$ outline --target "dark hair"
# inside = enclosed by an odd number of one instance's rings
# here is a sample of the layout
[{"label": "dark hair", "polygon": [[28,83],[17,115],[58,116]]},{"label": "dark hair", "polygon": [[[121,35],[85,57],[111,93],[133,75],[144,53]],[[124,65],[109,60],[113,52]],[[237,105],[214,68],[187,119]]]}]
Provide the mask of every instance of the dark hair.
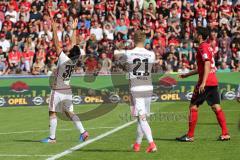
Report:
[{"label": "dark hair", "polygon": [[210,31],[206,28],[202,27],[198,27],[197,30],[198,35],[201,35],[204,41],[205,40],[208,38],[208,37],[210,33]]},{"label": "dark hair", "polygon": [[72,49],[71,48],[69,55],[68,53],[68,57],[72,60],[77,60],[81,54],[80,49],[77,45],[74,45]]}]

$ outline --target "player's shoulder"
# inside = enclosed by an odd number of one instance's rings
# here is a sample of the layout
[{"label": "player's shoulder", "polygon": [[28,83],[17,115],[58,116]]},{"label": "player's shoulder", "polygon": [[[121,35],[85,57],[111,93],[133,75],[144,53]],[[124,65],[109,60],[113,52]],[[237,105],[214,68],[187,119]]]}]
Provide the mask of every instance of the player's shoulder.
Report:
[{"label": "player's shoulder", "polygon": [[59,56],[59,60],[62,61],[68,61],[69,59],[69,58],[62,50]]},{"label": "player's shoulder", "polygon": [[209,48],[210,46],[210,44],[209,43],[205,41],[206,42],[202,42],[199,46],[199,48],[206,49],[204,48]]},{"label": "player's shoulder", "polygon": [[154,54],[154,52],[146,49],[145,48],[141,48],[137,47],[133,49],[132,52],[134,52],[146,54]]}]

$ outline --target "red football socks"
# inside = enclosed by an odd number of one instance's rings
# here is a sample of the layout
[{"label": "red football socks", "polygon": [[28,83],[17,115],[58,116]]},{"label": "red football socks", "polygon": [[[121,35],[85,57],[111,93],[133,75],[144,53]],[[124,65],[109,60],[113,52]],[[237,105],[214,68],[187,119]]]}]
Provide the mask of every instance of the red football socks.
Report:
[{"label": "red football socks", "polygon": [[222,131],[222,135],[228,135],[228,129],[227,128],[225,116],[223,111],[222,110],[222,109],[215,111],[216,116],[219,124],[221,127]]},{"label": "red football socks", "polygon": [[189,137],[194,137],[194,132],[196,125],[198,117],[198,110],[193,108],[190,109],[189,118],[189,129],[187,135]]}]

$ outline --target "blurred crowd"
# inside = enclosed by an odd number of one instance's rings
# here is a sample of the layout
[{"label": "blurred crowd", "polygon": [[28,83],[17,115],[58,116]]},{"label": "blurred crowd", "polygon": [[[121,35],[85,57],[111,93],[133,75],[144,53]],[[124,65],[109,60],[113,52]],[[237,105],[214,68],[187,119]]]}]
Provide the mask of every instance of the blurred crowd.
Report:
[{"label": "blurred crowd", "polygon": [[79,21],[77,29],[77,43],[81,49],[82,59],[75,71],[80,74],[89,73],[109,74],[110,72],[115,73],[121,73],[122,69],[119,65],[119,55],[123,54],[126,50],[134,47],[133,39],[135,31],[141,29],[146,33],[145,48],[155,52],[157,61],[153,68],[153,72],[157,73],[161,73],[165,72],[169,73],[176,72],[185,73],[196,67],[195,55],[198,44],[194,39],[193,34],[197,26],[202,26],[208,28],[210,32],[208,41],[210,43],[215,56],[215,61],[218,72],[240,72],[240,0],[0,0],[0,75],[15,74],[30,74],[35,75],[50,74],[56,69],[57,59],[55,48],[52,41],[53,35],[51,26],[51,22],[48,15],[48,9],[55,15],[55,20],[58,22],[57,29],[58,38],[62,47],[69,45],[71,40],[72,32],[71,23],[77,17]]}]

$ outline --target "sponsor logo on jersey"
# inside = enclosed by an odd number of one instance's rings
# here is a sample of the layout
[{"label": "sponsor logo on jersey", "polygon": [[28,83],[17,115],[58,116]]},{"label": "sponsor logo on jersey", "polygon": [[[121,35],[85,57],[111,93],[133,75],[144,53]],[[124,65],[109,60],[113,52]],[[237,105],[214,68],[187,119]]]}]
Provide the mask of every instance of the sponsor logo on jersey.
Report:
[{"label": "sponsor logo on jersey", "polygon": [[205,53],[204,52],[203,57],[204,59],[208,59],[208,55]]},{"label": "sponsor logo on jersey", "polygon": [[11,90],[14,92],[21,93],[29,90],[29,87],[25,82],[19,81],[16,82],[11,85]]}]

